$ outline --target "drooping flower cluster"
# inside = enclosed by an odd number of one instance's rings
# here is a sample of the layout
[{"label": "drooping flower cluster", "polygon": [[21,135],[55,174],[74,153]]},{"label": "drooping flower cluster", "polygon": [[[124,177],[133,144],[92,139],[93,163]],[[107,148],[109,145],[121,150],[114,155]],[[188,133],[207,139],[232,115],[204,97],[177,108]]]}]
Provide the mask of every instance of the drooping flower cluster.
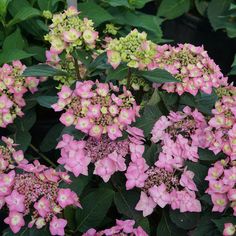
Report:
[{"label": "drooping flower cluster", "polygon": [[109,139],[105,134],[99,139],[94,138],[90,137],[85,141],[79,141],[75,140],[73,136],[66,134],[62,136],[62,140],[58,143],[57,148],[61,148],[61,156],[58,160],[58,163],[64,165],[65,169],[71,172],[76,176],[78,176],[81,174],[88,175],[88,165],[93,162],[95,166],[94,174],[99,176],[106,182],[108,182],[110,178],[115,172],[120,171],[125,171],[127,167],[125,162],[128,154],[130,155],[133,160],[137,155],[141,155],[144,151],[144,146],[137,143],[137,140],[143,139],[143,133],[140,129],[133,127],[128,127],[127,131],[129,135],[128,139],[123,140],[119,141]]},{"label": "drooping flower cluster", "polygon": [[0,174],[6,173],[11,170],[12,170],[17,166],[23,164],[27,164],[27,160],[24,157],[23,151],[21,150],[16,151],[14,147],[17,146],[13,141],[11,138],[2,137],[1,139],[3,143],[3,145],[0,145]]},{"label": "drooping flower cluster", "polygon": [[81,236],[148,236],[148,235],[139,225],[136,229],[135,226],[134,228],[135,222],[134,220],[116,220],[116,225],[108,229],[107,229],[100,231],[96,231],[94,228],[90,229],[85,233]]},{"label": "drooping flower cluster", "polygon": [[217,93],[221,99],[215,102],[215,109],[212,110],[213,117],[208,121],[209,127],[205,130],[206,134],[207,146],[211,150],[217,155],[221,150],[233,160],[236,160],[236,89],[232,85],[228,87],[222,88],[217,89]]},{"label": "drooping flower cluster", "polygon": [[234,161],[230,161],[230,158],[226,158],[228,159],[218,161],[215,163],[213,167],[209,168],[207,177],[205,179],[209,182],[209,186],[207,190],[205,191],[211,196],[212,204],[213,202],[213,207],[212,211],[215,212],[223,212],[226,208],[228,205],[232,208],[234,212],[233,213],[235,217],[236,215],[236,188],[235,190],[236,184],[236,167]]},{"label": "drooping flower cluster", "polygon": [[171,93],[176,92],[181,95],[185,92],[190,93],[195,96],[199,91],[209,94],[211,94],[213,88],[217,88],[221,85],[227,85],[227,78],[224,78],[222,74],[218,65],[210,58],[206,52],[203,47],[199,47],[189,44],[180,44],[176,47],[169,45],[158,46],[155,59],[155,62],[149,65],[149,70],[157,68],[164,69],[171,73],[180,83],[170,82],[172,83],[166,83],[161,87],[165,90]]},{"label": "drooping flower cluster", "polygon": [[19,232],[21,228],[27,224],[26,220],[23,216],[31,216],[31,220],[28,224],[28,227],[35,225],[38,230],[43,227],[49,222],[49,228],[52,235],[64,235],[64,228],[68,222],[60,217],[61,213],[64,208],[70,205],[81,207],[77,195],[69,189],[59,188],[59,183],[62,181],[70,182],[69,177],[65,172],[58,172],[52,168],[48,168],[37,161],[34,161],[34,164],[20,164],[18,168],[20,172],[13,170],[7,173],[0,174],[0,208],[2,208],[5,204],[9,210],[9,216],[3,221],[10,226],[11,230],[15,233]]},{"label": "drooping flower cluster", "polygon": [[13,65],[5,64],[0,68],[0,127],[5,128],[8,124],[13,123],[13,120],[18,116],[23,116],[23,113],[21,109],[25,106],[25,101],[23,96],[28,90],[34,93],[37,89],[38,84],[39,80],[34,77],[22,77],[21,75],[26,67],[19,61],[13,61],[12,64]]},{"label": "drooping flower cluster", "polygon": [[111,39],[106,48],[108,58],[108,62],[114,69],[118,67],[120,63],[125,62],[123,63],[127,63],[127,66],[133,68],[146,69],[147,65],[151,63],[155,56],[156,52],[156,44],[155,44],[149,40],[147,40],[147,35],[145,32],[139,33],[137,29],[133,29],[128,35],[124,37],[120,37],[119,39]]},{"label": "drooping flower cluster", "polygon": [[160,142],[162,147],[162,151],[160,152],[158,161],[156,163],[156,167],[163,168],[168,171],[173,171],[174,168],[179,168],[183,167],[185,160],[190,160],[197,163],[199,157],[198,152],[198,148],[205,148],[206,143],[205,140],[205,135],[204,131],[207,126],[204,116],[196,109],[193,112],[190,107],[185,107],[182,112],[170,112],[169,116],[162,116],[155,124],[152,130],[152,136],[151,140],[155,143]]},{"label": "drooping flower cluster", "polygon": [[123,93],[119,93],[118,87],[104,83],[89,81],[82,82],[77,82],[75,90],[71,90],[68,86],[63,86],[61,90],[58,94],[59,98],[58,102],[52,106],[56,112],[64,110],[66,112],[61,115],[60,120],[65,126],[75,125],[75,128],[95,138],[100,138],[104,134],[108,134],[109,138],[112,140],[122,136],[122,131],[135,120],[136,116],[138,116],[139,108],[136,104],[135,100],[130,91],[123,87]]},{"label": "drooping flower cluster", "polygon": [[[183,172],[176,173],[178,172],[176,169],[172,171],[167,171],[163,168],[158,168],[155,163],[155,166],[150,167],[143,172],[142,175],[144,177],[142,181],[139,182],[139,188],[141,188],[141,194],[140,199],[135,208],[137,210],[143,212],[143,216],[147,216],[152,213],[156,206],[163,208],[167,205],[170,205],[173,210],[178,209],[182,212],[201,212],[201,206],[200,201],[196,199],[195,191],[197,191],[197,188],[193,180],[194,174],[193,172],[185,169]],[[129,177],[128,181],[133,180],[130,174]],[[137,178],[135,175],[133,178]]]},{"label": "drooping flower cluster", "polygon": [[49,33],[45,36],[45,40],[49,41],[51,45],[50,51],[48,53],[53,57],[58,58],[58,55],[62,53],[64,50],[68,53],[71,53],[75,49],[82,49],[80,48],[89,49],[94,49],[95,45],[98,38],[98,33],[94,29],[92,20],[86,18],[82,19],[79,18],[79,13],[75,7],[69,7],[68,9],[61,13],[53,15],[52,22]]}]

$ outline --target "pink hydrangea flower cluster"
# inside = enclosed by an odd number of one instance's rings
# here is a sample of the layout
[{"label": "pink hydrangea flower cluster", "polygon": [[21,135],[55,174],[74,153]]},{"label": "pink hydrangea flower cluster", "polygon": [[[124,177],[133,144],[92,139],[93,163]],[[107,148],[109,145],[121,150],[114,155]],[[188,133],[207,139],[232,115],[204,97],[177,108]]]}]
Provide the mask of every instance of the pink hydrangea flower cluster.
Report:
[{"label": "pink hydrangea flower cluster", "polygon": [[116,225],[108,229],[97,231],[94,228],[90,229],[85,233],[81,236],[121,236],[148,236],[148,235],[139,225],[136,229],[135,226],[134,228],[135,222],[134,220],[116,220]]},{"label": "pink hydrangea flower cluster", "polygon": [[61,54],[64,50],[68,53],[70,53],[75,49],[79,49],[83,48],[88,49],[93,49],[98,39],[98,32],[94,30],[92,21],[86,18],[82,19],[79,18],[79,13],[76,8],[72,6],[63,12],[58,14],[53,15],[52,23],[49,27],[50,29],[49,33],[45,36],[45,40],[49,41],[51,45],[50,51],[47,51],[46,55],[49,61],[59,61],[58,55]]},{"label": "pink hydrangea flower cluster", "polygon": [[159,120],[155,124],[151,132],[152,136],[151,140],[155,143],[161,142],[162,150],[159,155],[159,158],[156,163],[156,167],[163,168],[168,171],[173,171],[173,169],[183,167],[185,160],[190,160],[197,163],[199,157],[198,152],[198,148],[205,148],[205,135],[204,131],[207,126],[204,116],[196,109],[193,112],[190,107],[185,107],[182,112],[173,112],[172,110],[168,116],[161,116]]},{"label": "pink hydrangea flower cluster", "polygon": [[206,134],[207,146],[211,150],[216,154],[222,151],[227,155],[234,161],[236,158],[236,91],[235,87],[226,87],[225,89],[229,94],[226,96],[222,96],[222,98],[215,103],[215,107],[212,111],[213,117],[208,121],[209,127],[205,130]]},{"label": "pink hydrangea flower cluster", "polygon": [[39,81],[36,77],[22,77],[21,75],[26,67],[19,61],[13,61],[12,64],[13,65],[5,64],[0,68],[0,127],[5,128],[8,124],[13,123],[13,120],[18,116],[23,116],[23,113],[21,109],[25,106],[25,101],[23,96],[28,90],[34,93],[37,89]]},{"label": "pink hydrangea flower cluster", "polygon": [[3,143],[3,145],[0,145],[0,174],[6,173],[11,170],[12,170],[17,166],[21,164],[27,164],[27,160],[24,157],[23,151],[22,150],[18,150],[18,152],[14,147],[18,145],[13,143],[15,142],[10,138],[2,137],[1,139]]},{"label": "pink hydrangea flower cluster", "polygon": [[76,82],[76,88],[72,91],[68,86],[63,86],[61,90],[58,94],[59,98],[58,102],[52,106],[56,112],[64,110],[66,111],[61,115],[60,120],[65,126],[75,125],[75,128],[95,138],[100,138],[104,134],[108,134],[109,138],[112,140],[122,136],[122,131],[135,120],[136,116],[138,116],[139,108],[136,103],[135,100],[130,91],[123,87],[123,93],[119,93],[119,88],[111,84],[88,81]]},{"label": "pink hydrangea flower cluster", "polygon": [[162,46],[157,46],[156,58],[154,62],[149,64],[149,69],[151,70],[157,68],[164,69],[171,73],[179,82],[164,83],[162,88],[170,93],[174,93],[175,92],[181,95],[186,92],[187,92],[195,96],[199,91],[209,94],[211,94],[213,88],[217,88],[221,85],[227,85],[227,78],[224,78],[222,74],[218,65],[209,57],[207,53],[202,46],[200,47],[189,44],[180,44],[176,47],[166,44]]},{"label": "pink hydrangea flower cluster", "polygon": [[71,172],[76,176],[78,176],[81,174],[88,175],[88,167],[90,163],[94,163],[95,167],[94,174],[100,176],[104,182],[108,182],[110,178],[115,172],[120,171],[124,171],[127,169],[126,162],[125,164],[127,155],[130,155],[132,159],[136,159],[136,155],[141,155],[144,151],[144,146],[137,143],[137,137],[139,134],[139,138],[143,139],[143,131],[137,128],[133,127],[128,127],[127,132],[129,132],[129,138],[124,140],[118,141],[109,139],[105,134],[99,139],[89,137],[86,141],[82,140],[79,141],[75,140],[73,136],[66,134],[62,136],[62,140],[58,143],[57,148],[61,148],[61,156],[58,160],[58,163],[64,165],[65,169]]},{"label": "pink hydrangea flower cluster", "polygon": [[235,225],[234,225],[231,223],[225,223],[224,225],[223,236],[231,236],[235,235],[236,230]]},{"label": "pink hydrangea flower cluster", "polygon": [[223,212],[226,208],[228,205],[232,208],[234,212],[233,213],[235,217],[236,215],[236,188],[235,190],[236,182],[236,168],[235,163],[234,161],[230,161],[230,158],[226,158],[228,159],[218,161],[212,166],[214,167],[209,168],[207,177],[205,179],[209,182],[209,186],[207,190],[205,191],[211,196],[212,204],[213,202],[213,207],[212,211],[215,212]]},{"label": "pink hydrangea flower cluster", "polygon": [[52,168],[48,168],[36,161],[32,164],[19,164],[18,169],[22,170],[18,173],[14,169],[7,173],[0,174],[0,210],[5,204],[9,211],[9,216],[3,221],[10,226],[11,230],[15,233],[19,232],[21,228],[27,224],[23,216],[31,216],[31,220],[28,224],[28,227],[35,225],[37,229],[40,229],[49,223],[49,228],[52,235],[64,235],[64,228],[67,223],[67,221],[59,217],[65,207],[72,205],[79,207],[81,207],[76,193],[67,188],[60,188],[58,184],[62,181],[70,182],[69,177],[65,172],[58,172]]},{"label": "pink hydrangea flower cluster", "polygon": [[167,205],[170,205],[173,210],[178,209],[182,212],[201,212],[201,205],[200,201],[196,199],[196,194],[197,188],[193,180],[194,174],[192,171],[186,169],[182,172],[175,170],[171,171],[167,171],[163,168],[160,168],[156,166],[152,166],[147,169],[142,175],[147,177],[141,182],[139,182],[139,187],[142,189],[140,199],[135,208],[137,210],[143,212],[143,216],[151,215],[156,206],[163,208]]}]

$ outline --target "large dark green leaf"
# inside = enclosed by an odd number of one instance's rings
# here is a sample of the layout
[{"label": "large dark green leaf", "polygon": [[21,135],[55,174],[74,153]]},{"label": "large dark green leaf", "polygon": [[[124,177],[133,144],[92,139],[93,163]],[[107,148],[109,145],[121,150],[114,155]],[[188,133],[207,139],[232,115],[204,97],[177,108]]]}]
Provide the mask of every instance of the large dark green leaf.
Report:
[{"label": "large dark green leaf", "polygon": [[144,109],[143,114],[140,118],[137,119],[135,126],[143,130],[145,135],[146,136],[150,135],[151,129],[152,131],[153,126],[157,120],[161,117],[162,114],[158,106],[156,105],[154,106],[146,105]]},{"label": "large dark green leaf", "polygon": [[142,213],[135,210],[135,207],[140,197],[140,193],[134,190],[130,191],[122,190],[120,191],[115,193],[114,201],[118,211],[120,213],[131,219],[134,219],[137,223],[143,218]]},{"label": "large dark green leaf", "polygon": [[110,207],[114,197],[114,193],[111,189],[101,188],[90,193],[83,199],[81,200],[81,204],[83,208],[84,209],[78,209],[76,213],[77,229],[78,231],[83,232],[84,232],[91,228],[98,226],[102,222],[106,215]]},{"label": "large dark green leaf", "polygon": [[20,49],[13,49],[15,48],[8,50],[4,50],[4,51],[0,53],[0,65],[4,63],[8,63],[13,61],[14,60],[19,60],[31,57],[32,56],[34,56],[34,54],[28,53]]},{"label": "large dark green leaf", "polygon": [[193,231],[192,236],[220,236],[222,235],[217,228],[213,222],[214,217],[209,214],[206,212],[204,212],[204,214],[201,218],[195,230]]},{"label": "large dark green leaf", "polygon": [[162,213],[162,217],[159,223],[158,224],[157,230],[156,232],[156,236],[187,236],[187,232],[184,230],[177,227],[170,219],[166,210],[163,210]]},{"label": "large dark green leaf", "polygon": [[17,28],[16,31],[11,34],[7,37],[6,38],[3,43],[3,52],[6,51],[4,52],[11,51],[13,49],[17,48],[18,49],[23,49],[25,45],[25,43],[24,39],[23,39],[19,28]]},{"label": "large dark green leaf", "polygon": [[190,6],[190,0],[174,0],[176,1],[170,0],[162,0],[162,1],[158,9],[158,16],[164,17],[168,19],[172,19],[176,18],[180,16],[189,10]]},{"label": "large dark green leaf", "polygon": [[57,102],[58,98],[57,96],[38,96],[40,97],[36,97],[38,98],[36,99],[38,103],[42,106],[47,108],[51,108],[51,106]]},{"label": "large dark green leaf", "polygon": [[154,69],[156,70],[148,71],[141,71],[135,72],[139,75],[142,76],[152,82],[158,83],[171,82],[177,82],[179,81],[168,72],[166,70],[158,69]]},{"label": "large dark green leaf", "polygon": [[11,0],[1,0],[0,3],[0,18],[4,18],[6,14],[7,10],[7,7]]},{"label": "large dark green leaf", "polygon": [[29,146],[31,142],[31,138],[32,138],[30,133],[27,131],[23,131],[17,130],[14,136],[15,143],[18,144],[19,144],[19,148],[24,151],[26,151]]},{"label": "large dark green leaf", "polygon": [[85,136],[86,135],[82,132],[76,129],[75,126],[72,125],[68,127],[64,127],[61,133],[60,137],[64,134],[69,134],[73,136],[76,140],[82,140]]},{"label": "large dark green leaf", "polygon": [[214,162],[222,158],[224,158],[224,154],[220,153],[221,154],[216,155],[211,151],[207,149],[200,149],[198,150],[199,158],[200,160],[205,161]]},{"label": "large dark green leaf", "polygon": [[97,26],[104,22],[109,21],[113,19],[113,17],[110,13],[100,6],[98,5],[94,2],[87,2],[85,3],[80,3],[78,4],[78,8],[81,12],[81,17],[88,17],[94,21],[95,22],[95,26]]},{"label": "large dark green leaf", "polygon": [[35,8],[27,6],[25,7],[20,7],[22,8],[18,9],[18,12],[14,15],[13,19],[8,22],[7,27],[13,26],[14,25],[18,23],[31,18],[36,16],[40,16],[41,14],[39,10]]},{"label": "large dark green leaf", "polygon": [[147,163],[149,166],[153,166],[156,161],[157,161],[158,153],[160,152],[160,148],[159,147],[157,144],[153,144],[153,142],[150,147],[146,148],[145,147],[144,157],[147,162]]},{"label": "large dark green leaf", "polygon": [[43,76],[47,77],[50,76],[60,76],[58,75],[66,76],[67,74],[66,72],[59,70],[46,64],[41,64],[32,66],[26,68],[22,75],[23,76],[34,76],[38,77]]},{"label": "large dark green leaf", "polygon": [[58,142],[58,138],[59,138],[62,131],[64,127],[61,123],[54,125],[48,132],[42,141],[40,145],[40,150],[43,152],[47,152],[51,150],[56,147],[56,146]]},{"label": "large dark green leaf", "polygon": [[235,225],[236,225],[236,218],[234,217],[222,217],[219,219],[213,219],[212,222],[216,225],[220,232],[223,232],[224,228],[224,224],[227,223],[231,223]]},{"label": "large dark green leaf", "polygon": [[215,30],[226,27],[225,26],[224,19],[218,16],[222,16],[227,9],[229,8],[230,4],[233,1],[229,0],[211,0],[208,7],[207,13],[211,24],[214,29]]},{"label": "large dark green leaf", "polygon": [[113,70],[115,69],[111,68],[110,69],[108,72],[106,79],[106,81],[117,80],[121,80],[125,78],[128,74],[128,70],[127,66],[123,65],[120,65],[117,69]]},{"label": "large dark green leaf", "polygon": [[21,117],[17,118],[14,122],[15,127],[17,131],[23,131],[21,132],[28,131],[29,131],[35,123],[36,121],[36,113],[34,109],[30,109],[32,110],[28,110],[23,117]]},{"label": "large dark green leaf", "polygon": [[185,230],[189,230],[194,228],[196,226],[200,216],[200,213],[190,212],[184,212],[182,213],[178,210],[171,210],[170,208],[169,214],[171,221],[180,228]]}]

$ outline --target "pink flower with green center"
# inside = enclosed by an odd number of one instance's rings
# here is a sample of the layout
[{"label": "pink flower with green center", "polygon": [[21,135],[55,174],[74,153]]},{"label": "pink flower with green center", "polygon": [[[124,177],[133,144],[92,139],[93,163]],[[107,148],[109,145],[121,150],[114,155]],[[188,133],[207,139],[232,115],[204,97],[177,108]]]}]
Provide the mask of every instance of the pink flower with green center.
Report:
[{"label": "pink flower with green center", "polygon": [[65,234],[64,229],[67,224],[67,221],[63,219],[60,219],[55,216],[54,216],[51,222],[50,223],[50,228],[49,226],[50,232],[53,236],[54,235],[64,236]]},{"label": "pink flower with green center", "polygon": [[15,234],[19,232],[21,228],[25,225],[25,222],[23,218],[23,214],[15,211],[12,211],[10,212],[8,217],[4,219],[4,222],[9,225],[11,229]]}]

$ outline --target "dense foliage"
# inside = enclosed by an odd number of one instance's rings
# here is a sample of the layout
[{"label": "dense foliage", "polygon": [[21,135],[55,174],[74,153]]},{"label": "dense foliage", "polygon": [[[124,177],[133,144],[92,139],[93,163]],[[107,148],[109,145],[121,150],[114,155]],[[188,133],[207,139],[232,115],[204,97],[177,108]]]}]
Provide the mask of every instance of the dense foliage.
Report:
[{"label": "dense foliage", "polygon": [[[21,236],[40,235],[80,235],[89,236],[112,235],[132,235],[136,236],[157,235],[177,236],[232,235],[236,234],[236,166],[236,89],[203,47],[187,43],[173,46],[163,38],[161,24],[167,20],[171,20],[187,12],[192,12],[208,18],[213,29],[222,30],[231,38],[235,37],[235,1],[179,0],[174,3],[170,0],[154,1],[150,0],[140,1],[123,0],[79,1],[78,7],[68,6],[64,0],[1,0],[0,5],[0,125],[1,129],[0,156],[0,216],[4,224],[0,227],[4,236],[17,235]],[[147,14],[149,4],[156,9],[156,15]],[[234,60],[230,76],[236,74],[236,60]]]}]

